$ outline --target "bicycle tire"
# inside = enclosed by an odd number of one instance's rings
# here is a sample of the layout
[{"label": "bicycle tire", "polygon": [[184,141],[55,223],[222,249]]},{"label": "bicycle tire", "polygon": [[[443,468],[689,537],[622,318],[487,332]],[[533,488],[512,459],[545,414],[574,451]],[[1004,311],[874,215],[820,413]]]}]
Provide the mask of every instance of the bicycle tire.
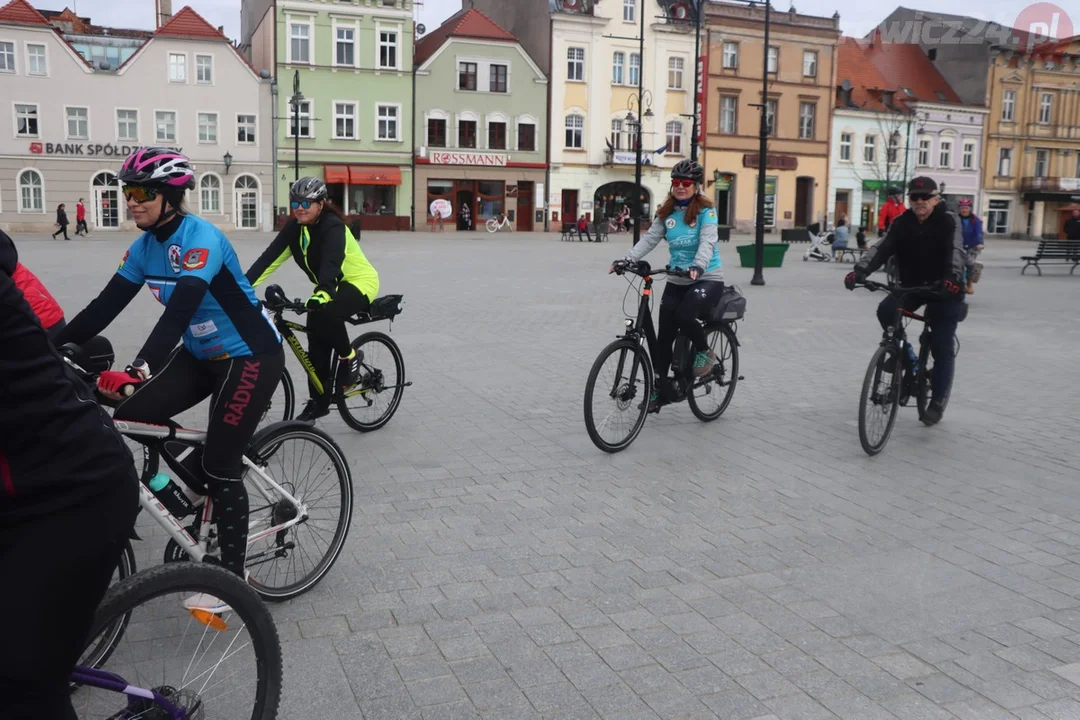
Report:
[{"label": "bicycle tire", "polygon": [[269,407],[264,415],[264,427],[274,423],[292,420],[294,417],[296,402],[295,385],[287,368],[283,368],[282,373],[282,377],[280,383],[283,389],[284,402],[282,414],[275,413],[273,404]]},{"label": "bicycle tire", "polygon": [[[630,339],[621,339],[610,344],[601,351],[590,370],[584,394],[584,418],[587,431],[593,443],[604,452],[613,453],[623,450],[631,444],[644,426],[648,412],[648,402],[653,389],[653,372],[651,362],[647,354],[640,344]],[[623,440],[617,443],[609,443],[600,437],[593,414],[591,402],[600,370],[609,356],[620,350],[629,351],[633,357],[630,373],[629,384],[632,389],[639,371],[643,372],[643,390],[638,418],[630,432]],[[637,394],[631,392],[630,403],[638,401]]]},{"label": "bicycle tire", "polygon": [[[265,605],[254,590],[235,575],[218,566],[200,563],[180,563],[157,566],[140,572],[109,588],[99,606],[88,639],[90,643],[112,624],[124,617],[123,623],[139,605],[163,595],[182,592],[206,593],[225,601],[241,619],[250,632],[252,644],[255,650],[258,673],[255,706],[250,720],[273,720],[277,715],[282,685],[283,667],[280,641],[274,621]],[[110,649],[109,656],[122,636],[121,632]],[[99,661],[108,662],[108,655]]]},{"label": "bicycle tire", "polygon": [[396,412],[404,392],[405,376],[405,367],[402,353],[394,340],[387,334],[377,331],[361,334],[350,343],[354,349],[360,351],[363,345],[369,342],[377,342],[386,346],[393,357],[397,378],[390,402],[383,414],[376,421],[366,422],[362,421],[353,416],[345,403],[345,398],[341,398],[337,403],[339,412],[344,422],[351,428],[360,432],[370,432],[378,429],[386,425]]},{"label": "bicycle tire", "polygon": [[497,232],[499,226],[495,223],[494,219],[489,219],[486,223],[486,228],[489,233],[493,233]]},{"label": "bicycle tire", "polygon": [[[932,380],[933,366],[929,338],[927,338],[927,342],[921,344],[919,355],[919,371],[916,381],[916,404],[919,420],[922,421],[926,410],[932,397]],[[943,412],[948,404],[950,392],[946,392],[941,404]]]},{"label": "bicycle tire", "polygon": [[704,328],[707,335],[717,329],[725,338],[731,349],[731,358],[727,372],[730,381],[726,387],[726,396],[716,411],[706,412],[700,408],[693,393],[693,387],[687,394],[687,402],[694,415],[703,422],[709,422],[718,418],[725,412],[733,397],[738,380],[739,368],[738,345],[735,334],[729,324],[709,325]]},{"label": "bicycle tire", "polygon": [[[302,437],[319,445],[329,454],[337,472],[338,482],[342,497],[340,516],[327,552],[311,572],[300,581],[278,588],[270,588],[257,580],[254,573],[249,577],[249,583],[262,598],[269,601],[281,601],[295,598],[313,587],[329,572],[343,549],[350,527],[353,510],[353,489],[350,469],[344,453],[334,440],[325,432],[315,427],[299,427],[294,424],[284,425],[280,427],[269,427],[256,438],[247,452],[248,457],[255,463],[263,448],[274,447],[274,454],[282,443],[291,439]],[[286,487],[290,484],[287,478],[274,478],[281,485]]]},{"label": "bicycle tire", "polygon": [[[882,451],[887,443],[893,429],[899,405],[903,364],[901,360],[901,353],[891,345],[884,345],[879,347],[873,355],[864,378],[859,406],[859,439],[864,451],[872,457]],[[871,443],[867,435],[867,427],[868,397],[870,393],[876,386],[877,377],[886,362],[886,357],[892,351],[896,365],[893,371],[894,380],[891,389],[891,408],[885,429],[880,440],[876,443]]]}]

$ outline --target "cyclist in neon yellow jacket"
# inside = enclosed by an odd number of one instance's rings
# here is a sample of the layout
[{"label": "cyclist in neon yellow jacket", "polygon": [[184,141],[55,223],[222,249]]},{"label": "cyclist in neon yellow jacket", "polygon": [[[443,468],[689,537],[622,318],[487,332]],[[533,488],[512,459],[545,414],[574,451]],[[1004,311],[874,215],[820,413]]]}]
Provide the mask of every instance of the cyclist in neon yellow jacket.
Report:
[{"label": "cyclist in neon yellow jacket", "polygon": [[332,352],[336,351],[340,358],[336,383],[338,389],[346,389],[358,382],[361,360],[349,340],[345,319],[369,308],[379,289],[379,276],[362,251],[357,240],[346,225],[341,211],[329,200],[325,184],[316,177],[303,177],[290,187],[290,205],[294,215],[245,274],[253,286],[263,283],[291,256],[315,285],[306,307],[312,310],[308,319],[309,354],[314,369],[323,387],[322,393],[309,381],[310,399],[297,419],[311,421],[328,414],[332,392],[329,380]]}]

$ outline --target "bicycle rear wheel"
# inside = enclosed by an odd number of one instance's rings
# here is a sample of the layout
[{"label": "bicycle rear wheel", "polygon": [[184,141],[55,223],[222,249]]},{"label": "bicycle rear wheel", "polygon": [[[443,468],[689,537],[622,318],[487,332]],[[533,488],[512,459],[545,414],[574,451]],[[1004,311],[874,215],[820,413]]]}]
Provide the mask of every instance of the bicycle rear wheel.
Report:
[{"label": "bicycle rear wheel", "polygon": [[[708,422],[719,418],[725,411],[732,399],[738,379],[739,366],[738,345],[735,334],[730,325],[726,324],[710,325],[705,328],[708,342],[716,357],[716,363],[709,375],[702,378],[694,378],[687,400],[693,414],[701,421]],[[692,378],[691,356],[687,356],[687,371]]]},{"label": "bicycle rear wheel", "polygon": [[865,376],[859,406],[859,435],[861,444],[865,452],[871,456],[878,454],[885,446],[891,434],[899,405],[903,369],[901,352],[891,345],[879,346],[872,358]]},{"label": "bicycle rear wheel", "polygon": [[[919,372],[916,381],[916,404],[919,420],[922,421],[926,410],[933,396],[933,369],[934,363],[930,347],[930,336],[925,334],[921,339],[918,364]],[[943,412],[947,405],[950,393],[950,388],[942,394],[941,404]],[[958,340],[954,345],[954,355],[958,350]]]},{"label": "bicycle rear wheel", "polygon": [[[648,355],[638,342],[628,339],[622,339],[609,344],[599,355],[590,370],[584,396],[584,417],[587,430],[592,441],[600,449],[609,453],[619,452],[629,446],[640,432],[646,420],[649,399],[653,389],[653,371]],[[594,413],[594,400],[611,403],[609,409]],[[608,359],[614,359],[616,365],[601,377]],[[614,426],[621,428],[609,439],[604,436],[605,431]]]},{"label": "bicycle rear wheel", "polygon": [[[272,720],[277,714],[282,683],[282,654],[276,627],[264,603],[242,580],[222,568],[208,564],[186,563],[160,566],[139,573],[110,588],[99,607],[86,647],[93,649],[91,658],[84,653],[78,665],[117,674],[130,686],[156,691],[195,718],[221,718],[225,720]],[[165,710],[148,700],[84,684],[72,683],[72,703],[79,719],[106,718],[167,717]],[[185,609],[184,600],[198,593],[210,594],[228,604],[228,611],[219,613]],[[100,652],[104,641],[108,652]]]},{"label": "bicycle rear wheel", "polygon": [[360,378],[357,384],[345,391],[337,403],[340,416],[350,427],[361,432],[369,432],[379,429],[389,422],[399,406],[405,387],[405,371],[402,353],[392,338],[381,332],[368,332],[352,340],[352,346],[362,357]]}]

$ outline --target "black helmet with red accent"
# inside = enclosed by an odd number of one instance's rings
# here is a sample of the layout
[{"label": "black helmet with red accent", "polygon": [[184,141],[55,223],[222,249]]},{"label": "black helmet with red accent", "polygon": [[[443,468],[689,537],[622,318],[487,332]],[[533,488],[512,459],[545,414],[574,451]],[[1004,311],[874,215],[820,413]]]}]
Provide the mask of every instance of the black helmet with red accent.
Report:
[{"label": "black helmet with red accent", "polygon": [[704,184],[704,170],[700,163],[687,159],[679,161],[672,169],[671,174],[671,179],[690,179],[694,181],[698,184]]}]

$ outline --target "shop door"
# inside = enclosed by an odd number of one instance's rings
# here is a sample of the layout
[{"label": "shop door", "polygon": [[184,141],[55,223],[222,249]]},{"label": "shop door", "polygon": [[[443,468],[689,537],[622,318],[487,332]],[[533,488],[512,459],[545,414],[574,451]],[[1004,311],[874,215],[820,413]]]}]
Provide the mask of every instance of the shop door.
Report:
[{"label": "shop door", "polygon": [[838,191],[836,194],[834,218],[833,219],[833,225],[835,226],[839,219],[846,216],[848,212],[849,195],[847,191]]},{"label": "shop door", "polygon": [[234,184],[234,209],[238,229],[253,230],[258,229],[259,221],[259,196],[258,181],[250,175],[242,175],[237,178]]},{"label": "shop door", "polygon": [[518,183],[517,206],[517,231],[533,231],[533,183],[528,181],[521,181]]},{"label": "shop door", "polygon": [[563,215],[562,220],[563,223],[575,223],[578,217],[578,190],[566,190],[562,190],[561,207]]},{"label": "shop door", "polygon": [[806,177],[798,177],[796,181],[795,216],[794,227],[802,228],[806,228],[812,215],[812,197],[813,179]]},{"label": "shop door", "polygon": [[114,174],[107,172],[100,172],[93,178],[93,205],[94,215],[92,219],[95,228],[118,228],[120,221],[120,188],[118,180]]}]

